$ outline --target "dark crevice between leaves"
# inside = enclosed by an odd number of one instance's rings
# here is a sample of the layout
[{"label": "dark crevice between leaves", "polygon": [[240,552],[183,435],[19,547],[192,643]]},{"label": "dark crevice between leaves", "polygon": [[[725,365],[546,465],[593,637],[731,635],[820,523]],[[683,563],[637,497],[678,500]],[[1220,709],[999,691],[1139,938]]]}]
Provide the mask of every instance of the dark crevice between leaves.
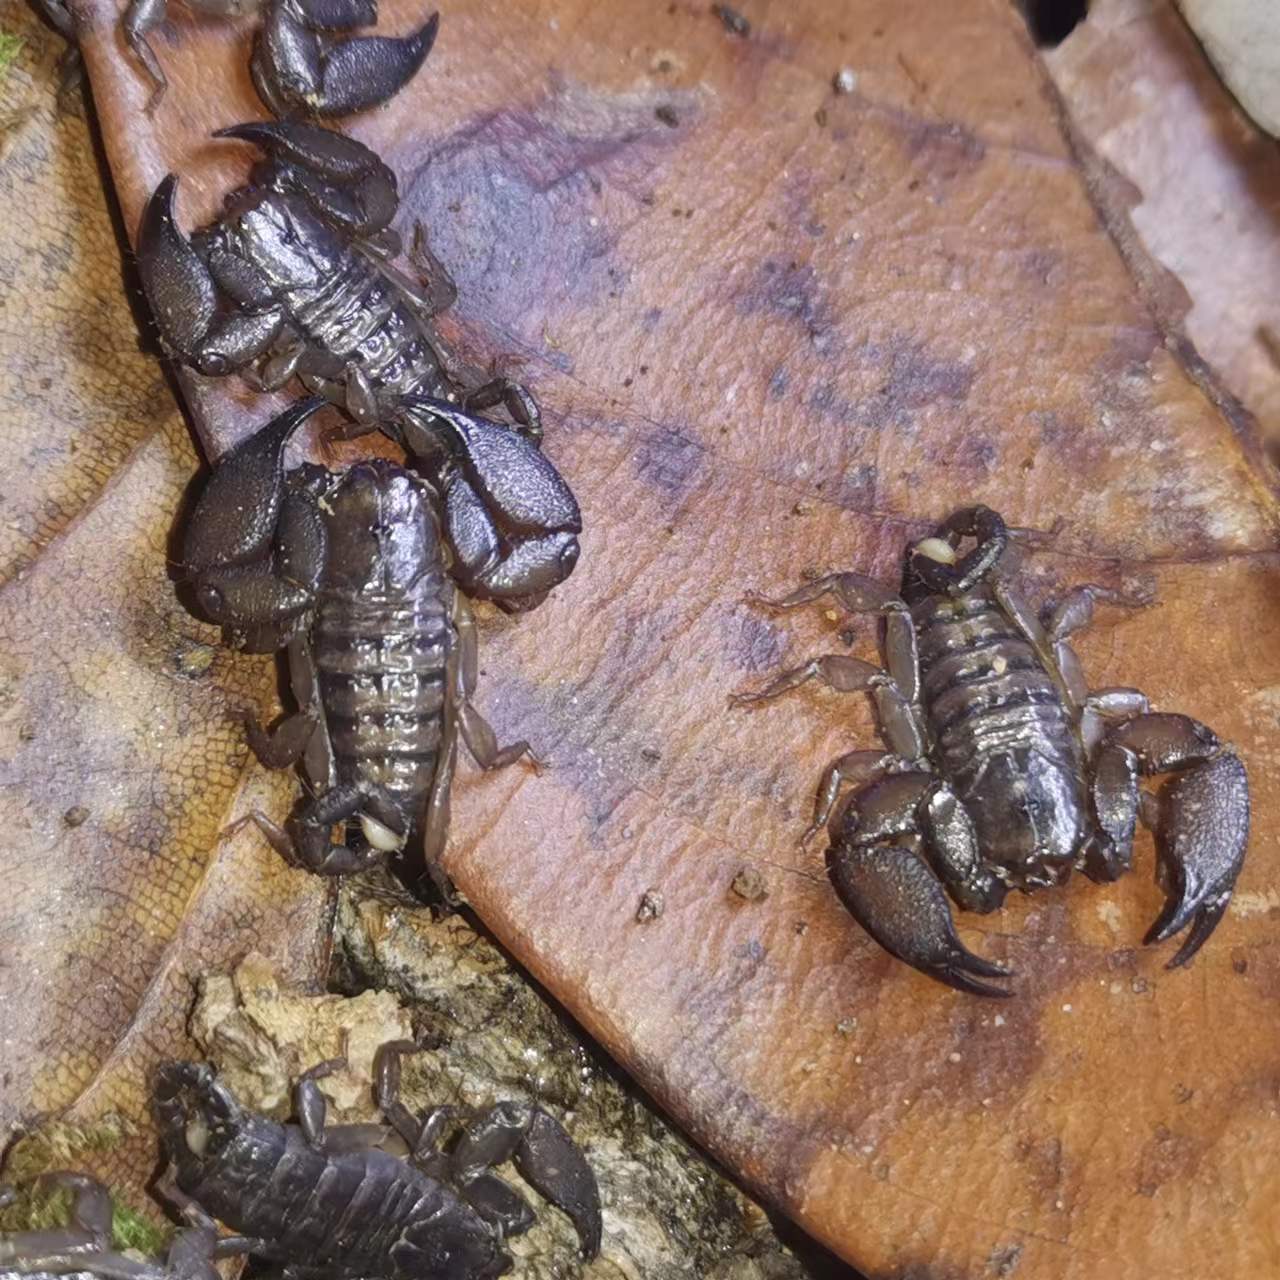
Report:
[{"label": "dark crevice between leaves", "polygon": [[1018,6],[1022,12],[1034,41],[1040,48],[1053,48],[1062,43],[1088,15],[1088,0],[1018,0]]}]

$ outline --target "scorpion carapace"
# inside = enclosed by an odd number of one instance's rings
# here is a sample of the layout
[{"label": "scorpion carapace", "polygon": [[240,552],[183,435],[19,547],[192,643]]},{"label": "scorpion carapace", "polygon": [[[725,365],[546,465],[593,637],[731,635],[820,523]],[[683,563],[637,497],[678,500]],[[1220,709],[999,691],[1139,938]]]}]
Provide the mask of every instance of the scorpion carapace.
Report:
[{"label": "scorpion carapace", "polygon": [[293,122],[260,122],[223,129],[214,136],[250,142],[267,153],[246,187],[230,196],[224,216],[188,239],[178,227],[174,207],[178,181],[172,173],[161,182],[144,211],[138,238],[138,268],[165,346],[183,363],[211,377],[241,372],[260,389],[278,389],[297,375],[306,387],[343,407],[355,422],[353,432],[380,427],[407,394],[442,399],[476,413],[501,404],[532,437],[540,436],[539,406],[525,387],[501,376],[477,383],[465,377],[432,324],[432,316],[453,302],[453,286],[433,258],[423,284],[390,265],[402,246],[391,224],[399,208],[395,175],[374,152],[357,141],[321,127]]},{"label": "scorpion carapace", "polygon": [[[809,835],[830,822],[829,872],[842,901],[872,937],[893,955],[955,988],[983,996],[1011,994],[988,980],[1011,976],[1009,969],[968,952],[957,936],[945,895],[967,910],[989,912],[999,908],[1009,888],[1026,892],[1062,883],[1074,869],[1106,882],[1129,870],[1137,818],[1154,827],[1167,904],[1145,939],[1159,943],[1190,926],[1169,967],[1185,964],[1206,941],[1226,910],[1247,846],[1250,807],[1246,771],[1235,751],[1204,725],[1184,715],[1151,712],[1144,694],[1128,687],[1089,691],[1068,637],[1091,623],[1095,601],[1134,606],[1148,603],[1093,584],[1077,587],[1040,619],[999,573],[1010,534],[999,514],[980,506],[959,511],[907,550],[900,593],[852,572],[821,577],[778,600],[751,597],[762,604],[786,610],[830,596],[850,611],[884,616],[886,670],[846,655],[825,654],[778,676],[759,692],[735,695],[736,704],[769,700],[814,678],[839,692],[871,692],[889,751],[854,751],[837,759],[825,773]],[[1140,777],[1174,774],[1158,795],[1139,791]],[[841,790],[853,784],[860,788],[837,809]]]},{"label": "scorpion carapace", "polygon": [[[301,801],[284,829],[255,813],[257,824],[282,853],[321,874],[346,874],[388,859],[412,892],[439,903],[451,901],[451,889],[439,862],[448,831],[448,802],[459,735],[481,768],[499,768],[531,754],[525,741],[502,747],[470,701],[477,677],[476,630],[465,598],[455,588],[450,554],[439,527],[455,488],[469,491],[473,516],[506,531],[492,540],[493,563],[476,579],[487,561],[460,562],[461,582],[477,581],[514,604],[540,596],[571,567],[577,551],[572,536],[532,527],[536,510],[559,518],[573,499],[539,449],[512,429],[460,419],[433,437],[422,405],[411,433],[420,448],[435,450],[429,466],[447,487],[444,496],[419,473],[383,459],[359,463],[339,475],[310,463],[285,471],[284,454],[291,435],[326,402],[317,397],[292,407],[221,460],[193,509],[185,534],[184,559],[202,611],[250,651],[287,650],[291,687],[299,708],[269,735],[250,722],[250,744],[266,765],[285,768],[301,760],[314,793]],[[336,823],[347,828],[343,843],[330,840]],[[488,431],[505,436],[512,449],[487,440]],[[548,543],[560,550],[550,573]]]}]

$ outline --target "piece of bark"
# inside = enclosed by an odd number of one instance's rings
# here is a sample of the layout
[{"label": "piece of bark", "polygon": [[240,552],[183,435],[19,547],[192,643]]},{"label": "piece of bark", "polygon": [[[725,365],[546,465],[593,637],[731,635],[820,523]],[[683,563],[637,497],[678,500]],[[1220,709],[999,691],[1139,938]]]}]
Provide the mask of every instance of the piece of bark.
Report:
[{"label": "piece of bark", "polygon": [[[398,100],[351,126],[402,174],[403,226],[419,216],[461,290],[456,322],[479,353],[515,353],[548,412],[547,449],[584,502],[582,565],[536,615],[485,622],[480,703],[505,738],[527,735],[555,766],[547,773],[460,774],[449,868],[496,934],[714,1155],[872,1277],[1234,1278],[1276,1270],[1280,1137],[1275,1133],[1276,877],[1276,487],[1254,426],[1176,331],[1157,269],[1063,135],[1062,108],[1011,5],[969,0],[939,9],[920,0],[742,6],[752,35],[731,38],[704,5],[499,4],[451,3],[431,62]],[[1252,772],[1256,827],[1236,904],[1191,970],[1171,974],[1136,944],[1160,905],[1144,835],[1134,875],[1107,889],[1083,882],[959,922],[973,946],[1018,968],[1018,998],[993,1006],[948,991],[888,959],[839,907],[816,854],[795,849],[821,767],[840,750],[876,739],[862,702],[808,691],[760,712],[727,711],[724,695],[834,641],[840,618],[770,618],[741,600],[745,588],[779,589],[813,568],[852,567],[893,577],[905,537],[972,500],[1058,536],[1028,561],[1031,587],[1132,579],[1159,592],[1157,608],[1103,621],[1079,646],[1092,684],[1141,683],[1159,707],[1195,714],[1238,745]],[[257,112],[244,70],[249,30],[178,17],[161,52],[173,86],[154,122],[137,116],[147,92],[102,2],[85,29],[86,53],[127,226],[167,168],[189,174],[183,219],[209,216],[245,157],[204,135]],[[214,449],[267,413],[226,382],[192,401]],[[743,909],[723,889],[745,864],[767,869],[769,897]],[[645,892],[662,894],[662,915],[635,922]],[[388,30],[411,25],[409,5],[382,9]],[[832,76],[847,67],[853,90],[836,96]]]}]

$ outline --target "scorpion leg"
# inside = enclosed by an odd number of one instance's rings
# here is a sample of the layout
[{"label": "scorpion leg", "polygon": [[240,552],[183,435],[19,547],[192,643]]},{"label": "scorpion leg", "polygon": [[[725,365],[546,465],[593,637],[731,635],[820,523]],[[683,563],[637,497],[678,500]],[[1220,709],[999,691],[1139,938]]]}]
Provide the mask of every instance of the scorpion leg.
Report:
[{"label": "scorpion leg", "polygon": [[425,225],[420,221],[415,221],[409,257],[425,290],[418,295],[419,304],[429,318],[437,315],[453,306],[458,296],[457,286],[447,268],[431,249]]},{"label": "scorpion leg", "polygon": [[268,769],[283,769],[292,766],[302,757],[319,725],[317,718],[311,712],[299,712],[285,718],[272,731],[265,731],[252,712],[246,712],[244,718],[246,733],[250,746],[258,760]]},{"label": "scorpion leg", "polygon": [[780,598],[770,598],[756,592],[747,592],[745,598],[749,602],[780,610],[786,610],[813,603],[830,594],[848,611],[855,614],[871,613],[883,615],[886,623],[885,656],[889,672],[907,701],[914,704],[918,700],[919,668],[915,631],[907,605],[894,592],[872,579],[854,573],[840,572],[817,578]]},{"label": "scorpion leg", "polygon": [[543,433],[540,407],[532,394],[523,384],[506,377],[496,377],[466,394],[463,400],[463,407],[469,412],[482,412],[486,409],[500,405],[506,409],[525,436],[535,441],[541,441]]},{"label": "scorpion leg", "polygon": [[868,784],[891,770],[910,768],[910,763],[891,753],[873,750],[856,750],[839,756],[826,770],[816,798],[813,819],[800,838],[799,843],[802,847],[829,822],[841,792],[845,787]]},{"label": "scorpion leg", "polygon": [[164,21],[167,13],[167,0],[131,0],[122,21],[125,38],[129,47],[144,67],[155,87],[145,107],[145,114],[153,115],[168,88],[168,81],[147,38],[149,33]]},{"label": "scorpion leg", "polygon": [[326,1147],[325,1121],[327,1110],[327,1101],[317,1082],[347,1068],[348,1061],[345,1055],[318,1063],[305,1071],[296,1079],[294,1087],[294,1109],[299,1126],[307,1142],[313,1149],[321,1150]]},{"label": "scorpion leg", "polygon": [[1003,896],[1003,886],[981,866],[971,825],[954,795],[929,774],[914,772],[890,775],[856,795],[841,820],[830,851],[830,874],[837,892],[847,909],[879,944],[896,957],[951,987],[976,995],[1005,997],[1013,993],[978,979],[1012,976],[1010,970],[968,952],[957,936],[942,881],[907,843],[923,833],[928,854],[957,900],[978,910],[994,910]]},{"label": "scorpion leg", "polygon": [[401,1057],[422,1052],[422,1047],[412,1041],[394,1041],[381,1046],[375,1060],[375,1093],[378,1106],[387,1121],[406,1144],[411,1160],[431,1176],[443,1180],[451,1176],[450,1158],[441,1151],[441,1141],[449,1124],[468,1112],[465,1108],[452,1105],[442,1105],[429,1108],[419,1120],[401,1100]]},{"label": "scorpion leg", "polygon": [[470,701],[477,686],[478,664],[478,638],[473,613],[464,597],[455,593],[453,619],[459,642],[458,658],[456,670],[456,713],[461,736],[476,763],[486,771],[507,767],[526,756],[536,773],[544,766],[526,741],[522,739],[500,748],[493,729]]},{"label": "scorpion leg", "polygon": [[924,756],[926,739],[918,710],[907,698],[891,676],[875,665],[846,655],[829,654],[816,657],[797,667],[781,673],[759,691],[730,694],[730,705],[748,705],[776,698],[816,678],[837,693],[871,691],[883,729],[893,754],[909,761],[917,761]]},{"label": "scorpion leg", "polygon": [[[602,1232],[601,1209],[597,1180],[579,1149],[559,1122],[539,1107],[506,1102],[497,1104],[464,1131],[452,1155],[453,1172],[460,1185],[473,1184],[490,1168],[511,1158],[524,1179],[542,1195],[563,1210],[575,1224],[585,1258],[598,1256]],[[487,1199],[492,1193],[491,1183],[485,1183],[483,1194]]]},{"label": "scorpion leg", "polygon": [[1097,755],[1092,795],[1099,829],[1086,855],[1086,873],[1096,880],[1116,878],[1130,863],[1133,834],[1140,808],[1138,777],[1175,772],[1159,796],[1157,834],[1158,878],[1168,893],[1166,905],[1144,939],[1148,944],[1167,940],[1190,924],[1189,933],[1167,967],[1182,966],[1196,954],[1224,914],[1244,859],[1249,829],[1250,805],[1246,770],[1234,751],[1201,723],[1181,714],[1151,713],[1130,718],[1110,731]]},{"label": "scorpion leg", "polygon": [[89,1272],[106,1280],[218,1280],[212,1265],[214,1232],[206,1229],[183,1231],[171,1246],[167,1265],[142,1262],[112,1250],[112,1205],[108,1189],[91,1176],[68,1172],[54,1172],[41,1176],[39,1184],[71,1193],[70,1222],[64,1227],[0,1235],[0,1263],[6,1271],[17,1273],[71,1274]]}]

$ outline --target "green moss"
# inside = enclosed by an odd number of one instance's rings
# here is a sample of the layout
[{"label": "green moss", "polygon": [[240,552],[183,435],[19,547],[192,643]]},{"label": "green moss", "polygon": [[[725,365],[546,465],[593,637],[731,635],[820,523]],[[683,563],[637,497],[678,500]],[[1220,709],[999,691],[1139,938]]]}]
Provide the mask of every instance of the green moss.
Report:
[{"label": "green moss", "polygon": [[171,1228],[158,1226],[118,1201],[113,1197],[113,1242],[116,1249],[134,1249],[149,1257],[162,1256],[166,1250],[173,1233]]},{"label": "green moss", "polygon": [[0,83],[4,80],[9,70],[23,49],[25,42],[22,38],[0,31]]},{"label": "green moss", "polygon": [[[13,1145],[6,1160],[1,1181],[17,1189],[15,1201],[0,1213],[0,1232],[36,1230],[67,1225],[70,1211],[70,1196],[66,1191],[42,1189],[37,1183],[41,1173],[94,1166],[98,1162],[85,1158],[110,1153],[135,1132],[133,1125],[124,1118],[108,1114],[92,1126],[82,1127],[54,1123],[26,1136]],[[121,1201],[112,1190],[113,1247],[120,1250],[133,1249],[149,1257],[164,1255],[173,1228],[157,1226],[133,1208]]]}]

